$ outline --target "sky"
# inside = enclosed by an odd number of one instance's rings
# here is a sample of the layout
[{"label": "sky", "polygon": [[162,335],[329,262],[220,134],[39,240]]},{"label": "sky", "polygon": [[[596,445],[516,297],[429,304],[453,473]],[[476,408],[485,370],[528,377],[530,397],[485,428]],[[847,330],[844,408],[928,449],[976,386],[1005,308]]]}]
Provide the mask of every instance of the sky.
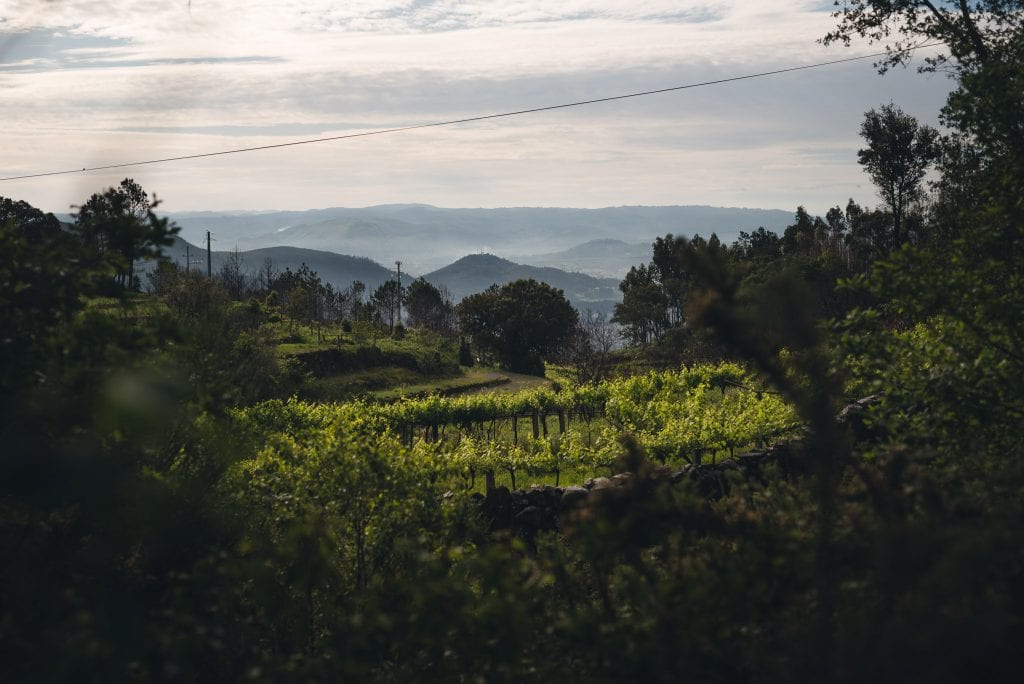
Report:
[{"label": "sky", "polygon": [[[561,0],[347,0],[0,0],[0,178],[273,144],[477,116],[682,85],[862,55],[881,49],[864,43],[826,48],[816,41],[834,25],[830,2],[791,0]],[[788,209],[803,205],[816,214],[852,198],[865,205],[879,202],[869,181],[855,161],[864,111],[892,102],[932,126],[952,84],[946,77],[898,69],[880,77],[867,60],[626,100],[466,124],[108,171],[0,182],[0,195],[27,201],[47,211],[63,212],[128,176],[161,199],[163,211],[301,209],[420,202],[445,207],[553,206],[574,207],[689,204]]]}]

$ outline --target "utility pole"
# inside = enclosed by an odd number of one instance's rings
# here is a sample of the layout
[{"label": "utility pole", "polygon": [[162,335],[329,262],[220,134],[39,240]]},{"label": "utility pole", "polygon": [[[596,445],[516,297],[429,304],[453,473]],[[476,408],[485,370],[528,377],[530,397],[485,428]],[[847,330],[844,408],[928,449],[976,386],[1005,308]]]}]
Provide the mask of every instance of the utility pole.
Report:
[{"label": "utility pole", "polygon": [[190,246],[188,242],[186,242],[186,269],[186,273],[190,273],[190,252],[189,250]]},{"label": "utility pole", "polygon": [[398,284],[398,296],[397,300],[398,306],[398,323],[401,324],[402,323],[401,318],[402,318],[401,309],[401,297],[402,293],[401,276],[401,261],[396,260],[395,262],[397,270]]},{"label": "utility pole", "polygon": [[207,243],[207,274],[208,278],[212,279],[212,270],[211,247],[211,233],[207,229],[206,233]]}]

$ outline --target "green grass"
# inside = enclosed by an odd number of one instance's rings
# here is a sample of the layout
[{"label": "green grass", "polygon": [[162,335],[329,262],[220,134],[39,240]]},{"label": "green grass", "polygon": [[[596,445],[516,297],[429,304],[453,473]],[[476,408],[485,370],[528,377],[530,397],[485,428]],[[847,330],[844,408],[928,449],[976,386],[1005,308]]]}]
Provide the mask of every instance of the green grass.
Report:
[{"label": "green grass", "polygon": [[421,378],[420,374],[408,369],[397,367],[380,367],[371,369],[356,371],[307,380],[299,392],[300,397],[323,401],[338,401],[364,395],[375,390],[414,381]]},{"label": "green grass", "polygon": [[477,391],[499,391],[511,382],[507,374],[493,370],[472,368],[464,369],[460,375],[426,376],[410,369],[389,366],[356,371],[307,380],[298,393],[300,398],[316,401],[341,401],[358,397],[367,397],[381,401],[391,401],[404,397],[421,396],[437,392],[448,394]]},{"label": "green grass", "polygon": [[420,396],[436,392],[448,394],[460,393],[470,390],[484,391],[498,387],[502,387],[510,381],[506,375],[498,372],[484,369],[468,368],[459,376],[423,380],[419,382],[408,383],[371,393],[372,398],[387,401],[412,396]]}]

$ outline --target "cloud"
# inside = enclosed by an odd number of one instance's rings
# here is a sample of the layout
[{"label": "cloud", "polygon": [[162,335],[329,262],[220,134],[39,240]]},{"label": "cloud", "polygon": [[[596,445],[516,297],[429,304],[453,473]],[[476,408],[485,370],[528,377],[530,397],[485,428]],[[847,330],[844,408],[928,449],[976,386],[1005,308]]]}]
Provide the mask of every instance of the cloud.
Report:
[{"label": "cloud", "polygon": [[[191,1],[123,0],[10,1],[0,29],[0,114],[8,126],[0,134],[0,176],[172,156],[480,115],[678,85],[848,56],[815,43],[833,22],[821,2],[738,0],[680,4],[677,0],[625,3],[620,0],[515,1],[389,0]],[[171,208],[274,208],[415,201],[457,205],[718,203],[783,207],[841,202],[861,181],[854,159],[857,124],[864,110],[892,99],[931,122],[949,83],[900,73],[880,80],[865,63],[470,125],[140,169]],[[56,210],[83,199],[80,189],[118,181],[114,174],[0,185],[0,194],[22,196]]]}]

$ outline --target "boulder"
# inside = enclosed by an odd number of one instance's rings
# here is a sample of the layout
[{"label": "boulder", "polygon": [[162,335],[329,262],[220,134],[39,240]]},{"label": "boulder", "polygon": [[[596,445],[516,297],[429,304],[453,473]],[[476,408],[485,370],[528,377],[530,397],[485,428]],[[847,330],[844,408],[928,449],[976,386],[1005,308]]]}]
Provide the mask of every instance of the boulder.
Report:
[{"label": "boulder", "polygon": [[574,508],[587,498],[589,490],[582,486],[574,485],[565,488],[562,493],[560,503],[560,510],[565,511]]},{"label": "boulder", "polygon": [[546,506],[547,498],[546,494],[542,488],[535,486],[533,486],[525,492],[523,494],[528,506],[542,508]]},{"label": "boulder", "polygon": [[511,527],[514,513],[514,497],[507,487],[501,486],[488,491],[482,503],[481,508],[482,514],[490,520],[492,529],[502,529]]},{"label": "boulder", "polygon": [[548,517],[543,510],[535,506],[527,506],[515,515],[514,520],[517,525],[534,529],[543,529],[550,526],[548,523]]}]

